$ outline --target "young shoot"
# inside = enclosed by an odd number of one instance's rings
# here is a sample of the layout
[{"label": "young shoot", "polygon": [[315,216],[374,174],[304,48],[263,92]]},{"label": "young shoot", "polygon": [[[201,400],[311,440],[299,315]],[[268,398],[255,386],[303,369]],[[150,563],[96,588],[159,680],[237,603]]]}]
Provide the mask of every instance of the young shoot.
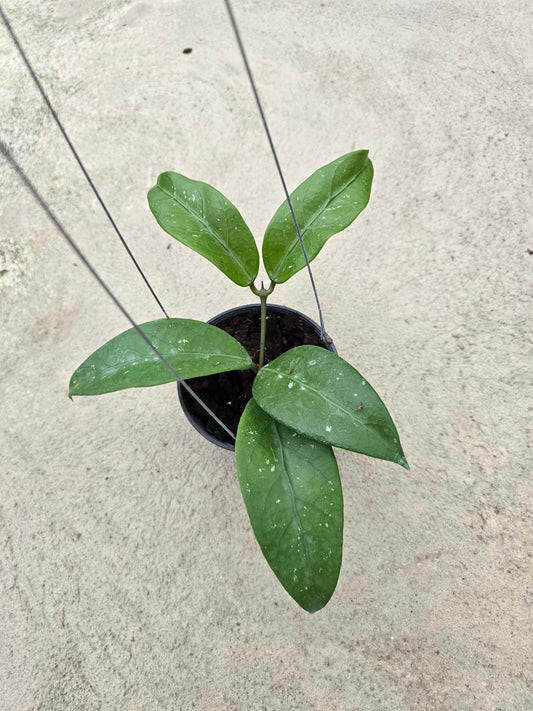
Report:
[{"label": "young shoot", "polygon": [[[238,480],[253,530],[264,556],[284,588],[303,609],[313,613],[326,605],[336,588],[342,557],[343,515],[342,489],[333,446],[408,467],[393,420],[378,394],[353,366],[323,345],[296,345],[267,362],[267,300],[278,284],[284,283],[307,265],[287,201],[283,202],[267,225],[262,246],[263,263],[270,280],[268,287],[255,285],[259,269],[259,253],[252,233],[236,207],[214,187],[173,172],[163,172],[148,194],[149,206],[160,226],[172,237],[206,258],[238,286],[249,287],[260,303],[260,332],[256,363],[240,341],[221,328],[199,321],[182,318],[159,319],[142,324],[142,330],[183,379],[200,378],[233,371],[254,371],[253,396],[245,405],[236,434],[235,451]],[[309,261],[315,259],[329,239],[350,225],[368,204],[374,170],[365,150],[351,152],[318,169],[290,195]],[[133,328],[110,339],[84,361],[70,378],[70,396],[96,395],[129,388],[155,386],[173,381],[173,376]]]}]

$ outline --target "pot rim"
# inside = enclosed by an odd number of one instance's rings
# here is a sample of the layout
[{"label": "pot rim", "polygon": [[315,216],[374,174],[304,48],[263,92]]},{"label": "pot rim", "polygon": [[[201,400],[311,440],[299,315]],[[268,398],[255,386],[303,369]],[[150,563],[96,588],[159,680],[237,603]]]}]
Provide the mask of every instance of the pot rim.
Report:
[{"label": "pot rim", "polygon": [[[231,451],[235,450],[234,443],[221,441],[215,436],[206,431],[204,426],[197,422],[190,412],[184,399],[184,389],[179,381],[176,386],[181,407],[187,419],[194,429],[208,441],[224,449]],[[218,314],[209,319],[207,323],[217,326],[222,321],[252,309],[258,311],[260,310],[260,304],[256,302],[255,303],[234,307]],[[322,333],[320,327],[315,321],[305,314],[293,308],[279,304],[275,304],[267,303],[267,317],[269,312],[278,313],[288,312],[295,314],[301,318],[317,333]],[[334,343],[325,343],[325,347],[332,352],[337,353]]]}]

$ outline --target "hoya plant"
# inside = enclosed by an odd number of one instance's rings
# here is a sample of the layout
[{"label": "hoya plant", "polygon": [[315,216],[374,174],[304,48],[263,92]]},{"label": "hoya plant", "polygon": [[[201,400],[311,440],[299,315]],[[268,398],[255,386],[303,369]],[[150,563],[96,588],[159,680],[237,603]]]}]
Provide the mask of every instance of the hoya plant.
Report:
[{"label": "hoya plant", "polygon": [[[262,248],[263,263],[270,280],[269,287],[255,285],[260,261],[255,239],[236,207],[214,187],[173,172],[163,172],[148,194],[149,206],[159,225],[172,237],[205,257],[238,286],[250,289],[260,302],[260,333],[254,359],[242,344],[226,331],[211,324],[184,318],[159,319],[142,324],[141,329],[184,380],[233,371],[250,371],[254,391],[241,416],[236,434],[235,454],[238,479],[252,528],[265,558],[284,588],[302,608],[312,613],[326,605],[335,590],[341,566],[343,537],[343,501],[341,483],[333,446],[407,466],[396,427],[379,395],[356,369],[324,344],[298,345],[266,363],[267,333],[267,299],[277,285],[285,282],[307,265],[287,200],[276,211],[265,231]],[[313,260],[332,236],[348,227],[368,204],[374,171],[367,151],[359,150],[342,156],[315,171],[290,196],[309,260]],[[70,396],[96,395],[124,389],[160,385],[176,379],[134,328],[113,338],[87,358],[73,374],[70,383]]]}]

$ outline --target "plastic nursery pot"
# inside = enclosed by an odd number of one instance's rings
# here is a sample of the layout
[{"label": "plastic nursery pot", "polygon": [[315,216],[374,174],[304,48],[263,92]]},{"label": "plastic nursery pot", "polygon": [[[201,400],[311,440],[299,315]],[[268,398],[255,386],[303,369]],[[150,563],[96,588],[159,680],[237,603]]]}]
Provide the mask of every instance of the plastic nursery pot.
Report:
[{"label": "plastic nursery pot", "polygon": [[[193,390],[227,426],[230,430],[236,433],[239,420],[247,403],[252,396],[252,386],[255,375],[250,369],[246,371],[233,371],[197,378],[188,379],[187,383]],[[334,343],[324,343],[321,339],[321,332],[318,324],[307,316],[293,309],[281,305],[267,304],[267,321],[265,363],[273,360],[284,352],[300,345],[317,345],[337,353]],[[260,333],[260,303],[237,307],[223,312],[212,318],[207,322],[228,332],[247,349],[254,362],[258,362],[258,356]],[[234,441],[178,382],[178,396],[185,415],[194,428],[207,440],[225,449],[234,450]]]}]

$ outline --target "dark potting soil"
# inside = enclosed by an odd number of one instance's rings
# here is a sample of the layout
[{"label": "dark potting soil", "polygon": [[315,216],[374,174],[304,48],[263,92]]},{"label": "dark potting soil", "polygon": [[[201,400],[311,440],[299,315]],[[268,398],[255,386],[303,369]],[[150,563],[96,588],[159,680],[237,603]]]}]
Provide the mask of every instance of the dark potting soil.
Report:
[{"label": "dark potting soil", "polygon": [[[194,391],[227,426],[230,430],[236,433],[239,421],[246,405],[252,396],[252,386],[255,375],[250,369],[246,371],[230,371],[203,377],[189,379],[187,383]],[[301,345],[316,345],[324,347],[318,333],[297,314],[289,312],[281,313],[267,311],[265,363],[270,362],[286,351]],[[244,346],[254,362],[258,362],[260,334],[260,309],[256,309],[228,317],[227,321],[220,322],[215,325],[226,331]],[[182,390],[183,401],[193,418],[200,423],[211,435],[224,442],[234,443],[229,436],[186,391]]]}]

